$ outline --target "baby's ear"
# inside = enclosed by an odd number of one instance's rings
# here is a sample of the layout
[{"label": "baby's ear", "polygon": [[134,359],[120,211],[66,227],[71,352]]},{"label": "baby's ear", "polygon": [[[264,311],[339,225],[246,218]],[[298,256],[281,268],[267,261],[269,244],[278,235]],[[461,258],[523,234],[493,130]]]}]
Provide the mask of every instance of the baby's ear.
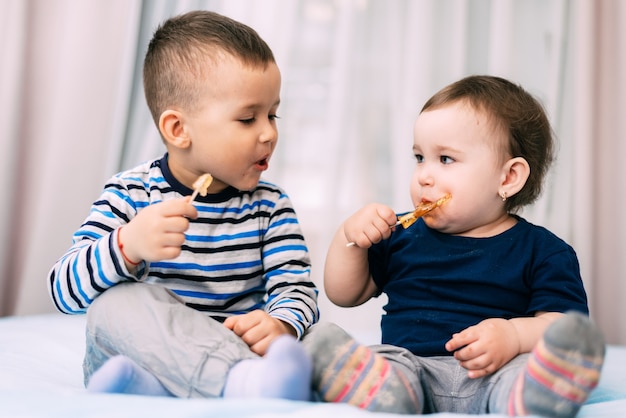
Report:
[{"label": "baby's ear", "polygon": [[161,115],[159,119],[159,129],[163,138],[168,146],[173,146],[177,148],[187,148],[192,143],[184,128],[184,119],[182,113],[178,111],[170,109],[166,109]]},{"label": "baby's ear", "polygon": [[499,194],[510,197],[519,192],[524,186],[530,174],[530,167],[527,161],[522,157],[516,157],[504,162],[502,173],[502,179],[500,187]]}]

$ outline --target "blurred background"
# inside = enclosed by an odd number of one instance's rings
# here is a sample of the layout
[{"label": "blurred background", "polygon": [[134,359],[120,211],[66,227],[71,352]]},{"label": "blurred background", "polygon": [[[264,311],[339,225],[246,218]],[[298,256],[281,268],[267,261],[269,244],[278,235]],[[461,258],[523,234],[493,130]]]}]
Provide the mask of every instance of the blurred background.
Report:
[{"label": "blurred background", "polygon": [[254,27],[273,49],[283,76],[279,145],[265,178],[286,188],[296,207],[313,259],[313,278],[320,288],[322,319],[335,322],[376,342],[384,297],[352,309],[334,307],[323,295],[322,271],[327,247],[339,223],[363,205],[376,200],[403,212],[412,209],[408,189],[414,162],[412,154],[412,124],[425,100],[442,87],[468,74],[490,74],[505,77],[524,86],[544,103],[559,140],[558,160],[551,173],[542,198],[521,214],[532,222],[548,227],[577,250],[593,316],[612,343],[626,344],[626,223],[625,216],[626,100],[626,2],[619,0],[348,0],[0,0],[0,28],[0,156],[0,189],[4,197],[0,210],[0,316],[41,314],[54,311],[45,285],[50,267],[70,247],[72,234],[82,222],[107,179],[115,173],[162,154],[164,150],[144,101],[141,81],[142,59],[154,29],[166,18],[195,8],[217,11]]}]

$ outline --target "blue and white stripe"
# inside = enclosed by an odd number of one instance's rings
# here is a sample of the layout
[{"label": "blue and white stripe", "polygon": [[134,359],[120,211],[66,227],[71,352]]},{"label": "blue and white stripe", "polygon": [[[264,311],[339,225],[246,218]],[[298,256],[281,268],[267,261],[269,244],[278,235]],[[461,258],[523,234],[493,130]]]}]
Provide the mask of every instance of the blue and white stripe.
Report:
[{"label": "blue and white stripe", "polygon": [[83,313],[98,295],[120,282],[143,281],[166,286],[183,299],[187,305],[218,318],[262,308],[272,315],[291,324],[300,335],[318,319],[317,290],[310,277],[310,257],[296,215],[289,198],[278,186],[262,181],[253,191],[241,192],[231,188],[219,194],[198,198],[194,203],[198,211],[198,219],[191,220],[180,256],[175,259],[140,265],[137,273],[131,274],[126,268],[117,244],[116,230],[130,221],[143,208],[162,201],[192,194],[190,190],[176,181],[170,174],[164,157],[119,174],[110,179],[99,199],[94,203],[86,220],[73,237],[73,245],[54,265],[49,275],[49,290],[57,309],[65,313]]}]

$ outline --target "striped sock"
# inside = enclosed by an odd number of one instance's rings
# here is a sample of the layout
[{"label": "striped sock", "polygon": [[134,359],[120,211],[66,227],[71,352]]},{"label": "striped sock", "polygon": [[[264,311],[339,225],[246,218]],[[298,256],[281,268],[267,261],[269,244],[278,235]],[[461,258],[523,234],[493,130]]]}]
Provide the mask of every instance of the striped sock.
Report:
[{"label": "striped sock", "polygon": [[598,383],[601,369],[604,360],[605,344],[601,332],[586,316],[579,313],[570,312],[549,327],[530,355],[526,367],[513,386],[509,399],[508,414],[512,416],[537,415],[557,418],[574,417]]},{"label": "striped sock", "polygon": [[356,342],[340,328],[333,324],[318,324],[313,332],[307,335],[302,342],[313,358],[314,369],[313,374],[313,388],[325,402],[346,403],[370,411],[401,413],[417,413],[421,411],[420,404],[413,390],[403,374],[396,370],[389,361],[369,348]]}]

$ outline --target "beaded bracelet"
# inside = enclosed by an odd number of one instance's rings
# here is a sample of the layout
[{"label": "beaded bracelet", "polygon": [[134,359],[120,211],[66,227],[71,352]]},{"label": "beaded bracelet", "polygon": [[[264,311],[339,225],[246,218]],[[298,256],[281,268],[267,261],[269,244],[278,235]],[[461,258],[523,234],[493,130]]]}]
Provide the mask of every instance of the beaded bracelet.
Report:
[{"label": "beaded bracelet", "polygon": [[123,247],[124,247],[120,239],[120,232],[122,228],[121,226],[117,231],[117,239],[118,247],[122,256],[125,261],[134,266],[138,266],[141,262],[134,262],[128,258],[124,252]]}]

